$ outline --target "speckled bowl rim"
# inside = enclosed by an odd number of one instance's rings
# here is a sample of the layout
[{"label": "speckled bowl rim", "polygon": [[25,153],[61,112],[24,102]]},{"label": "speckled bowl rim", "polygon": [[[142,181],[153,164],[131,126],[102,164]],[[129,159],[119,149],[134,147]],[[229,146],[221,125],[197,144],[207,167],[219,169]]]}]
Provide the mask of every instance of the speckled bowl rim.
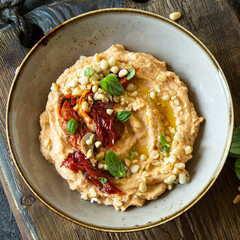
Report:
[{"label": "speckled bowl rim", "polygon": [[[36,197],[44,204],[50,209],[56,213],[64,218],[82,226],[96,230],[99,230],[109,232],[129,232],[143,230],[151,228],[167,222],[175,218],[186,211],[201,199],[207,192],[213,184],[217,178],[221,171],[227,158],[231,143],[233,131],[234,124],[234,120],[233,107],[231,95],[227,81],[225,76],[219,64],[216,60],[212,54],[202,42],[190,32],[181,26],[174,22],[166,18],[156,14],[141,10],[132,9],[124,8],[112,8],[108,9],[105,9],[88,12],[75,17],[68,20],[58,26],[45,35],[29,52],[24,59],[21,64],[13,80],[9,94],[7,103],[6,118],[6,132],[8,144],[13,160],[18,171],[24,181]],[[38,47],[41,44],[49,37],[58,31],[66,25],[82,19],[96,15],[104,14],[106,13],[127,13],[141,15],[163,21],[173,26],[189,37],[202,48],[202,49],[208,56],[214,65],[216,69],[220,72],[223,78],[226,88],[225,92],[226,96],[229,101],[229,115],[228,138],[224,150],[223,154],[215,172],[206,186],[191,202],[180,210],[165,218],[159,219],[158,221],[150,223],[145,225],[126,228],[109,228],[96,226],[85,223],[78,220],[65,214],[61,211],[45,200],[44,196],[42,196],[37,192],[24,175],[14,155],[13,150],[11,146],[11,141],[9,131],[9,111],[11,108],[11,102],[15,84],[19,77],[19,73],[31,55]]]}]

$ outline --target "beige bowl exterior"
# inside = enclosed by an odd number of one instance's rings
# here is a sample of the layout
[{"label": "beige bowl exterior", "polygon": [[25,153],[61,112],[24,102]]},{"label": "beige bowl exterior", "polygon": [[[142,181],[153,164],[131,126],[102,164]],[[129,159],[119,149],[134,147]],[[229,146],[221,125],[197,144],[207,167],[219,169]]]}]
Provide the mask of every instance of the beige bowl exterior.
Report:
[{"label": "beige bowl exterior", "polygon": [[[6,129],[9,147],[14,161],[20,174],[33,193],[48,207],[65,218],[83,226],[99,230],[123,232],[140,230],[150,228],[166,222],[176,217],[191,207],[206,193],[218,176],[225,162],[230,147],[233,129],[233,109],[231,96],[226,79],[218,63],[206,47],[192,34],[177,24],[161,16],[144,11],[129,9],[105,9],[80,15],[64,23],[53,30],[37,43],[24,59],[14,79],[8,98]],[[128,50],[150,53],[159,59],[168,63],[170,69],[177,73],[188,86],[190,99],[194,104],[199,115],[205,117],[205,123],[201,124],[200,132],[195,145],[192,159],[187,165],[191,178],[191,183],[183,185],[177,185],[173,191],[164,194],[156,200],[147,203],[142,207],[134,207],[124,212],[116,212],[113,207],[100,205],[81,200],[79,193],[70,190],[67,184],[57,173],[54,167],[43,158],[40,152],[40,145],[38,137],[40,132],[39,119],[40,113],[44,111],[51,85],[66,68],[72,65],[82,55],[92,55],[97,52],[102,52],[111,45],[119,43],[123,44]]]}]

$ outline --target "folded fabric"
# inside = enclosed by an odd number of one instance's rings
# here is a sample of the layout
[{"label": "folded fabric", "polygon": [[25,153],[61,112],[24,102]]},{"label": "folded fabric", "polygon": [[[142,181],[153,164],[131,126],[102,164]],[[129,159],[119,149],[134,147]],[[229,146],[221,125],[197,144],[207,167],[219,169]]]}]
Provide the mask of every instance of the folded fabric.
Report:
[{"label": "folded fabric", "polygon": [[60,1],[46,0],[42,1],[32,0],[6,0],[0,3],[0,27],[3,27],[10,23],[14,23],[18,27],[20,32],[19,37],[22,44],[27,47],[30,48],[45,34],[61,23],[73,17],[86,12],[104,8],[124,7],[124,0],[70,0]]}]

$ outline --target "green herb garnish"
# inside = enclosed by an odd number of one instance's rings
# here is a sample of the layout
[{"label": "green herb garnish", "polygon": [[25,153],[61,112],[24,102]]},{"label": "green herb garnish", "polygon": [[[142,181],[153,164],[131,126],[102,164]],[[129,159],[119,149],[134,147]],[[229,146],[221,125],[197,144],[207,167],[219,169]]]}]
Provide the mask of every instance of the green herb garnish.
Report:
[{"label": "green herb garnish", "polygon": [[124,174],[126,170],[121,160],[116,154],[114,151],[111,150],[106,154],[105,159],[105,163],[107,167],[107,169],[112,176],[117,177],[122,177]]},{"label": "green herb garnish", "polygon": [[131,148],[130,152],[130,156],[128,157],[127,158],[127,159],[132,160],[134,158],[135,152],[135,148],[133,148],[135,147]]},{"label": "green herb garnish", "polygon": [[76,119],[72,119],[68,121],[66,127],[67,132],[71,135],[72,134],[75,132],[78,126],[77,120]]},{"label": "green herb garnish", "polygon": [[135,75],[135,69],[131,66],[128,70],[127,80],[128,80],[132,79]]},{"label": "green herb garnish", "polygon": [[111,74],[107,76],[102,80],[100,81],[100,85],[103,90],[108,93],[112,95],[122,95],[124,93],[124,89],[116,77],[112,74]]},{"label": "green herb garnish", "polygon": [[238,158],[237,159],[235,163],[235,172],[239,180],[240,180],[240,157]]},{"label": "green herb garnish", "polygon": [[132,113],[128,111],[119,111],[117,114],[117,115],[116,119],[122,122],[126,122],[132,115]]},{"label": "green herb garnish", "polygon": [[235,130],[233,136],[230,150],[229,155],[232,157],[240,157],[240,126],[238,126]]},{"label": "green herb garnish", "polygon": [[84,76],[87,77],[91,76],[94,72],[91,68],[87,67],[84,72]]},{"label": "green herb garnish", "polygon": [[239,180],[240,180],[240,126],[238,126],[235,130],[233,136],[231,145],[229,153],[229,156],[234,157],[236,157],[237,158],[235,162],[235,172]]},{"label": "green herb garnish", "polygon": [[163,133],[161,133],[160,138],[161,146],[162,150],[166,155],[168,152],[168,150],[170,146],[167,142],[165,137]]},{"label": "green herb garnish", "polygon": [[107,180],[105,177],[98,177],[98,179],[103,185],[106,184]]}]

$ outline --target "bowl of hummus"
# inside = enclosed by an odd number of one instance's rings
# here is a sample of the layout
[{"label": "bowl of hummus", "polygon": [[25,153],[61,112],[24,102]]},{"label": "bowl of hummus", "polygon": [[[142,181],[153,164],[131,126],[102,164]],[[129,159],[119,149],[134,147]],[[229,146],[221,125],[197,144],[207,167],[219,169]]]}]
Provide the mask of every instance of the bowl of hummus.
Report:
[{"label": "bowl of hummus", "polygon": [[84,14],[69,20],[43,38],[30,52],[22,63],[12,85],[8,100],[7,119],[7,132],[9,147],[17,168],[27,185],[44,204],[63,217],[83,226],[106,231],[132,231],[149,228],[171,220],[194,205],[209,189],[219,174],[226,159],[230,145],[233,127],[233,113],[231,96],[226,79],[219,65],[207,48],[195,37],[182,27],[160,16],[142,11],[121,9],[105,9]]}]

